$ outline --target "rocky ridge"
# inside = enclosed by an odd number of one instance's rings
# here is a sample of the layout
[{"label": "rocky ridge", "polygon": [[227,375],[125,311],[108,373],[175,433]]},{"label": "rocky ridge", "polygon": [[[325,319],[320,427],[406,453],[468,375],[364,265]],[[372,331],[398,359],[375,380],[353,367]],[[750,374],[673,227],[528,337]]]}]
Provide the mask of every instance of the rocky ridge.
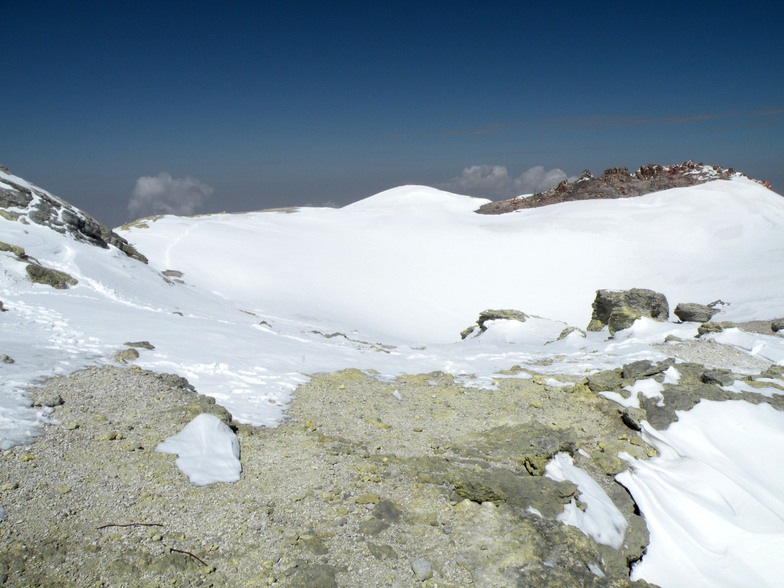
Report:
[{"label": "rocky ridge", "polygon": [[[64,200],[34,187],[28,187],[18,184],[6,177],[0,177],[0,215],[6,219],[26,224],[30,222],[48,227],[62,234],[68,234],[76,240],[107,249],[111,245],[122,251],[127,255],[146,264],[148,260],[123,238],[84,212],[74,207]],[[0,165],[0,171],[10,174],[7,168]]]},{"label": "rocky ridge", "polygon": [[[720,166],[710,166],[690,161],[679,164],[662,166],[658,164],[643,166],[631,174],[626,167],[606,169],[598,178],[586,169],[573,184],[565,180],[553,189],[524,198],[516,197],[509,200],[493,202],[482,205],[476,212],[480,214],[501,214],[521,209],[534,208],[563,202],[596,199],[612,199],[633,197],[678,187],[685,187],[704,183],[715,180],[728,180],[734,177],[747,177],[731,168],[725,169]],[[764,181],[754,180],[759,183],[770,189],[770,184]]]}]

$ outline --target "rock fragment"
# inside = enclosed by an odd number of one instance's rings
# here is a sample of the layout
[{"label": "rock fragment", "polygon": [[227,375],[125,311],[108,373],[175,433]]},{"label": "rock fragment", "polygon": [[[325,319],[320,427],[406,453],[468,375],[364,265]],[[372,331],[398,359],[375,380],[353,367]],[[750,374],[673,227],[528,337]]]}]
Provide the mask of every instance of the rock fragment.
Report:
[{"label": "rock fragment", "polygon": [[123,344],[127,346],[133,348],[142,348],[148,350],[153,350],[156,348],[147,341],[141,341],[137,342],[127,342]]},{"label": "rock fragment", "polygon": [[78,285],[78,281],[67,273],[44,267],[40,265],[31,263],[27,265],[26,270],[29,281],[51,286],[56,289],[66,289],[70,286]]},{"label": "rock fragment", "polygon": [[720,323],[705,322],[701,324],[698,328],[698,337],[708,334],[713,333],[718,333],[731,328],[735,328],[736,324],[730,321],[718,322]]},{"label": "rock fragment", "polygon": [[679,303],[675,308],[674,313],[681,322],[694,322],[705,323],[710,321],[711,317],[720,312],[720,310],[708,306],[695,303]]},{"label": "rock fragment", "polygon": [[521,322],[525,322],[529,316],[523,312],[510,309],[504,309],[500,310],[486,310],[481,312],[475,326],[474,324],[461,332],[461,338],[465,339],[471,334],[477,335],[482,333],[487,330],[486,322],[494,320],[512,320]]},{"label": "rock fragment", "polygon": [[431,563],[427,560],[423,559],[415,559],[411,564],[411,568],[417,578],[421,583],[433,577],[433,572]]}]

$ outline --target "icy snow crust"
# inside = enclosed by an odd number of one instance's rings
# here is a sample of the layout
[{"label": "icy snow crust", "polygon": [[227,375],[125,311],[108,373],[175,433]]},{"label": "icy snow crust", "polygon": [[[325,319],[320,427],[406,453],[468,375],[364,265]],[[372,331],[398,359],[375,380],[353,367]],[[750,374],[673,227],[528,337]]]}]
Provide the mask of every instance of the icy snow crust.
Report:
[{"label": "icy snow crust", "polygon": [[[652,347],[670,334],[686,339],[696,336],[696,325],[640,320],[608,342],[606,333],[573,334],[555,341],[566,325],[586,327],[596,289],[650,288],[664,293],[672,303],[723,300],[733,303],[715,319],[740,321],[784,316],[784,276],[779,269],[784,247],[784,199],[752,181],[739,179],[665,191],[633,199],[574,202],[492,217],[472,212],[485,201],[414,186],[394,189],[341,209],[302,209],[291,214],[270,212],[190,218],[164,217],[121,233],[151,261],[147,266],[113,248],[99,249],[38,225],[0,219],[0,241],[19,246],[43,265],[69,273],[80,282],[66,291],[28,282],[24,263],[8,252],[1,252],[0,298],[8,312],[1,313],[0,350],[17,361],[3,366],[0,384],[0,448],[30,441],[47,417],[44,409],[31,408],[20,387],[48,377],[106,361],[127,342],[150,341],[155,350],[140,349],[139,367],[184,375],[200,392],[214,397],[241,422],[274,427],[283,418],[293,390],[313,373],[351,368],[376,371],[379,378],[440,370],[458,376],[468,386],[492,387],[496,373],[517,364],[539,373],[580,375],[642,359],[665,359]],[[737,497],[724,478],[691,478],[691,473],[718,460],[729,465],[721,473],[755,499],[779,492],[783,482],[768,464],[751,460],[741,451],[758,452],[755,438],[736,433],[699,441],[704,451],[690,455],[694,467],[681,467],[676,459],[636,463],[626,480],[650,525],[664,529],[634,573],[668,587],[700,585],[670,563],[687,557],[704,574],[698,550],[731,550],[736,573],[715,577],[709,585],[736,586],[734,577],[765,578],[774,560],[769,549],[745,550],[720,543],[719,520],[703,517],[701,508],[683,512],[681,498],[669,494],[671,486],[681,487],[708,511]],[[765,528],[768,545],[778,546],[783,536],[778,509],[741,500],[734,508],[749,534]],[[772,362],[784,362],[782,339],[730,330],[714,338]],[[487,308],[512,308],[534,315],[525,322],[490,321],[484,334],[461,341],[459,334]],[[689,438],[720,417],[694,409],[676,423]],[[750,407],[747,430],[769,431],[776,440],[784,425]],[[729,418],[739,412],[729,403],[718,403],[715,411]],[[182,271],[183,284],[161,275],[167,269]],[[651,383],[637,382],[635,392],[657,394]],[[675,426],[660,435],[682,456],[681,445],[668,439]],[[0,177],[24,185],[24,180],[0,173]],[[666,487],[645,468],[654,468]],[[665,578],[649,575],[655,566]],[[689,532],[677,531],[676,518]]]}]

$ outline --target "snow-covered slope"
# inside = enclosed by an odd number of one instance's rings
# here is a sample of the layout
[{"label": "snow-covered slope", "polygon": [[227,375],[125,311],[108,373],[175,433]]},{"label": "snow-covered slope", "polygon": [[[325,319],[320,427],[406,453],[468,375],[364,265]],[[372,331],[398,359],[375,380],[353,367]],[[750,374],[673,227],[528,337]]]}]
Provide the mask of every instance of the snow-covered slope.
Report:
[{"label": "snow-covered slope", "polygon": [[512,308],[582,327],[588,324],[596,289],[648,288],[664,293],[671,302],[709,302],[720,299],[731,303],[723,319],[746,320],[784,315],[784,298],[778,295],[784,285],[784,277],[779,270],[784,254],[784,199],[751,180],[735,180],[665,191],[633,199],[577,202],[495,216],[473,214],[483,201],[423,187],[399,187],[338,210],[305,208],[291,214],[258,213],[187,218],[168,216],[122,233],[149,257],[154,268],[183,270],[187,282],[258,311],[291,316],[305,312],[343,327],[419,343],[450,342],[485,308]]},{"label": "snow-covered slope", "polygon": [[[149,259],[149,266],[113,247],[103,248],[26,219],[26,210],[10,206],[0,218],[0,241],[14,247],[1,251],[0,299],[6,312],[0,313],[0,352],[16,360],[0,367],[0,447],[28,442],[46,418],[46,409],[31,408],[20,387],[45,377],[106,361],[127,342],[150,341],[155,349],[140,349],[139,366],[184,375],[203,393],[216,397],[240,421],[274,426],[283,416],[292,390],[311,373],[351,367],[376,370],[380,377],[440,370],[462,377],[466,385],[491,386],[494,373],[518,364],[543,373],[583,374],[645,358],[664,359],[651,343],[661,343],[669,333],[686,339],[696,334],[696,325],[641,320],[609,341],[606,333],[575,334],[553,343],[566,325],[586,327],[596,289],[649,288],[664,293],[671,302],[731,302],[715,320],[752,320],[784,316],[784,199],[758,184],[738,179],[664,191],[633,199],[566,203],[497,216],[479,216],[473,211],[485,201],[414,186],[393,189],[341,209],[304,208],[295,211],[148,219],[119,232]],[[757,524],[765,515],[783,518],[775,501],[748,511],[752,537],[741,547],[706,544],[699,521],[686,521],[684,533],[667,522],[686,502],[667,499],[673,486],[661,480],[678,478],[687,497],[695,484],[676,468],[690,469],[667,453],[660,462],[635,464],[635,474],[625,481],[638,497],[651,496],[649,525],[663,533],[652,541],[653,561],[677,561],[669,556],[685,549],[704,567],[723,549],[749,570],[766,565],[763,581],[784,573],[761,548],[771,531],[779,542],[784,526]],[[784,362],[784,349],[779,338],[728,331],[719,336],[773,362]],[[486,308],[514,308],[536,316],[523,323],[495,320],[481,336],[460,341],[460,333]],[[739,440],[731,452],[704,436],[691,445],[722,454],[721,463],[750,463],[759,446]],[[32,263],[67,273],[78,282],[63,291],[29,281],[26,267]],[[693,420],[686,419],[658,440],[659,446],[678,449],[684,437],[705,427],[697,412]],[[681,586],[673,570],[652,572],[643,565],[638,573],[668,586]],[[762,474],[754,479],[750,496],[768,496],[779,482]],[[718,477],[700,504],[709,504],[730,486]],[[21,179],[0,170],[0,181],[32,187]],[[698,569],[689,577],[692,584],[711,577]],[[724,476],[733,481],[743,469],[728,467]],[[751,412],[740,426],[754,427],[755,412]],[[693,451],[689,458],[711,465],[705,456]],[[766,413],[766,428],[780,427]]]}]

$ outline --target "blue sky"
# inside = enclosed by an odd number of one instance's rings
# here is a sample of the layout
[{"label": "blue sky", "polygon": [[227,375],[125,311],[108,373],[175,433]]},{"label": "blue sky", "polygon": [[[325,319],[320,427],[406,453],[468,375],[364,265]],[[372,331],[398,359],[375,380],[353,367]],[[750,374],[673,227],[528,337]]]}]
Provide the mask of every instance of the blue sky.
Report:
[{"label": "blue sky", "polygon": [[[406,2],[390,2],[170,3],[158,2],[4,2],[2,9],[6,32],[0,98],[0,164],[73,203],[108,224],[118,225],[145,209],[127,209],[132,198],[140,196],[139,178],[159,178],[163,197],[173,189],[172,209],[194,212],[239,211],[291,205],[344,204],[402,184],[425,184],[488,197],[508,197],[514,180],[538,165],[573,177],[586,168],[598,174],[607,167],[694,161],[733,167],[784,192],[784,44],[780,32],[784,9],[777,3],[692,2],[624,3],[532,2]],[[506,167],[507,180],[486,176]],[[190,208],[176,208],[190,198]]]}]

